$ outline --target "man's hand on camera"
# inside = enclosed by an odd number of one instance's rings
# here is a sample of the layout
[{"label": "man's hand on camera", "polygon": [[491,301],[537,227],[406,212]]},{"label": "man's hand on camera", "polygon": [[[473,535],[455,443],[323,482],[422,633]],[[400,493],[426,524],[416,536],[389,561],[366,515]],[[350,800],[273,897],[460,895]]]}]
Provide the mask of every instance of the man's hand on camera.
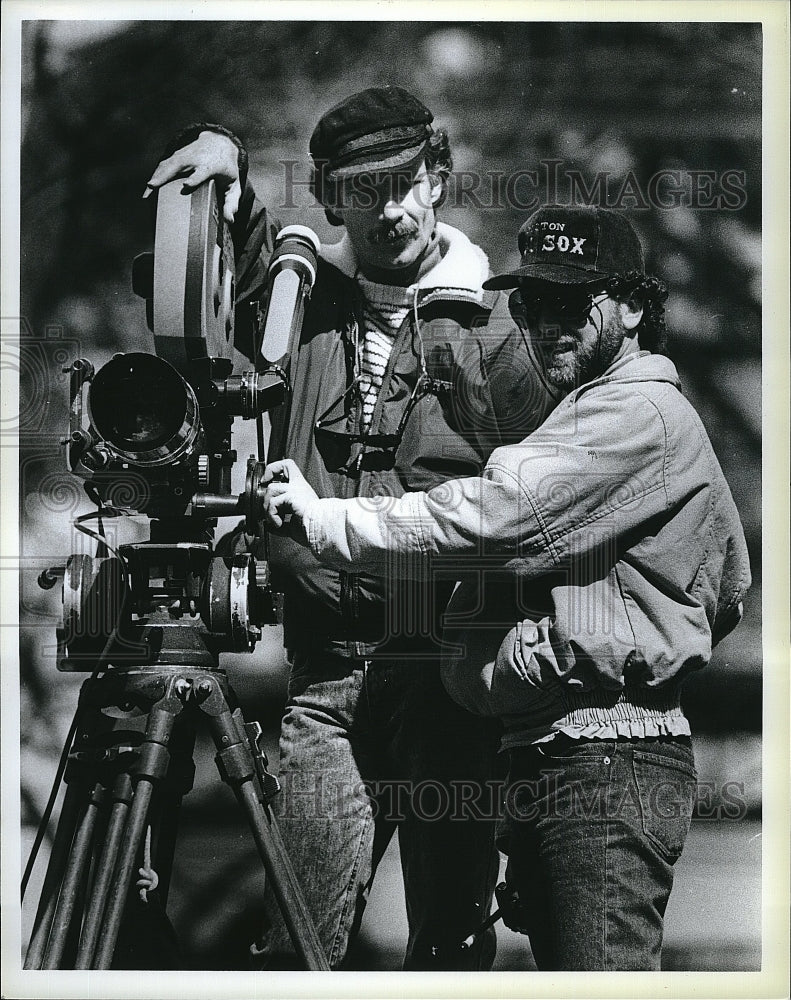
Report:
[{"label": "man's hand on camera", "polygon": [[209,178],[213,178],[225,190],[223,214],[228,223],[232,222],[238,208],[241,194],[237,147],[227,136],[211,131],[202,131],[194,141],[176,151],[169,157],[160,161],[148,182],[143,197],[149,197],[154,190],[179,177],[185,178],[183,193],[189,193]]},{"label": "man's hand on camera", "polygon": [[295,462],[289,458],[268,464],[265,470],[262,482],[266,489],[264,505],[265,520],[269,527],[282,530],[286,522],[286,518],[290,517],[289,533],[297,540],[306,545],[306,539],[303,526],[303,519],[309,505],[319,498],[302,474]]}]

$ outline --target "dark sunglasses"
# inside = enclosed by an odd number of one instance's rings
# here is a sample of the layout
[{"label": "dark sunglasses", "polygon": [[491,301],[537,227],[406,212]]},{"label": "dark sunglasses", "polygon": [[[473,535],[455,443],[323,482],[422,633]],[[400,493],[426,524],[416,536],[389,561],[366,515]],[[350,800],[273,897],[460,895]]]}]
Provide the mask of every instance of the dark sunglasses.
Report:
[{"label": "dark sunglasses", "polygon": [[521,297],[525,312],[529,319],[536,320],[544,313],[557,317],[565,317],[577,319],[588,319],[598,299],[607,294],[604,286],[570,286],[559,288],[542,288],[523,281],[519,286]]}]

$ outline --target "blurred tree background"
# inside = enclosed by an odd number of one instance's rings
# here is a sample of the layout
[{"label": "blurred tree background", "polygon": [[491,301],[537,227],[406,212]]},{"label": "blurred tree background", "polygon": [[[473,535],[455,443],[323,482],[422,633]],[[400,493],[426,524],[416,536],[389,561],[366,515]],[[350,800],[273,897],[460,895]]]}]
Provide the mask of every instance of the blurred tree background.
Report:
[{"label": "blurred tree background", "polygon": [[[649,269],[668,280],[670,352],[680,369],[684,389],[704,420],[733,492],[747,532],[754,578],[742,625],[717,650],[711,665],[687,685],[685,703],[696,733],[701,776],[719,790],[726,781],[741,783],[747,818],[739,824],[696,824],[675,894],[679,923],[668,922],[666,964],[673,969],[756,968],[759,961],[759,853],[743,849],[760,818],[761,638],[761,25],[757,24],[282,22],[35,22],[24,25],[21,176],[23,338],[20,347],[21,396],[22,628],[21,633],[24,849],[42,807],[58,749],[70,721],[81,677],[55,673],[53,628],[59,599],[34,587],[39,569],[85,547],[69,526],[72,516],[90,508],[64,469],[58,442],[67,424],[67,378],[59,368],[81,353],[99,366],[116,351],[153,350],[141,301],[131,294],[131,258],[150,246],[150,205],[140,200],[147,179],[173,132],[194,121],[221,122],[245,139],[257,192],[283,221],[310,224],[327,243],[339,238],[307,191],[307,142],[317,118],[335,101],[368,85],[399,83],[421,96],[450,135],[456,171],[443,217],[484,247],[495,270],[517,263],[515,233],[527,214],[529,197],[554,201],[547,177],[558,176],[557,201],[570,200],[572,172],[589,186],[606,175],[610,204],[628,212],[648,251]],[[172,902],[193,968],[243,967],[248,932],[242,924],[256,913],[258,881],[242,827],[231,827],[212,776],[189,799],[178,873],[190,886]],[[228,657],[229,672],[247,713],[268,722],[271,741],[284,699],[284,673],[277,629],[251,659]],[[395,968],[403,944],[367,919],[356,961],[360,967]],[[645,194],[660,171],[673,171],[698,197],[659,205]],[[504,933],[498,968],[526,968],[523,943]],[[713,927],[701,928],[701,885],[718,901]],[[538,170],[538,187],[519,172]],[[729,892],[741,916],[734,924]]]}]

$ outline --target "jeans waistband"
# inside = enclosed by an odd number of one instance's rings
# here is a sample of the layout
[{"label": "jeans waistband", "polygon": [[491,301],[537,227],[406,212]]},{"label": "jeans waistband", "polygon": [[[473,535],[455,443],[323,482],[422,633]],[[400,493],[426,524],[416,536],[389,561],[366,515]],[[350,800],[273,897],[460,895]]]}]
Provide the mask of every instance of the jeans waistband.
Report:
[{"label": "jeans waistband", "polygon": [[512,780],[515,775],[531,773],[549,768],[565,759],[582,758],[587,756],[616,755],[621,752],[639,751],[652,754],[694,768],[694,755],[691,738],[685,735],[663,735],[648,737],[619,737],[614,739],[576,738],[560,733],[550,740],[528,746],[515,747],[508,751],[509,773]]}]

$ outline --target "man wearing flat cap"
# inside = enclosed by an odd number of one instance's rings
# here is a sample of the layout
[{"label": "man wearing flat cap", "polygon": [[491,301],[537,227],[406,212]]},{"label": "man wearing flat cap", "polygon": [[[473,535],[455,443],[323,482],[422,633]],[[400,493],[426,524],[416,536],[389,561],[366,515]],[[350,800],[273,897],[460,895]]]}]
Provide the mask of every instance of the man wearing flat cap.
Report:
[{"label": "man wearing flat cap", "polygon": [[[538,423],[548,399],[507,311],[505,297],[482,289],[489,272],[486,255],[460,231],[437,220],[451,166],[448,138],[419,99],[399,87],[375,87],[350,96],[321,117],[310,140],[313,191],[333,224],[344,227],[340,243],[322,248],[315,287],[306,310],[289,413],[274,411],[268,458],[295,457],[318,496],[373,498],[435,488],[453,475],[479,475],[493,447],[521,438]],[[340,967],[359,924],[375,869],[394,830],[398,828],[409,928],[405,969],[488,969],[494,958],[494,933],[488,930],[467,950],[459,945],[489,912],[498,866],[491,799],[499,726],[471,713],[450,699],[440,680],[441,618],[456,582],[454,572],[428,581],[390,579],[328,567],[290,537],[270,537],[268,560],[285,594],[284,638],[291,663],[288,702],[281,730],[278,820],[332,968]],[[179,137],[148,183],[152,189],[179,175],[190,189],[212,175],[226,184],[225,207],[237,251],[237,347],[249,324],[244,310],[265,288],[271,224],[246,179],[246,155],[238,139],[219,126],[198,124]],[[281,968],[289,939],[274,905],[268,907],[273,922],[261,945],[262,963]]]},{"label": "man wearing flat cap", "polygon": [[326,566],[423,578],[427,561],[476,556],[488,567],[481,581],[461,581],[448,606],[443,682],[455,700],[472,712],[501,718],[509,764],[500,845],[509,857],[505,892],[498,892],[508,925],[528,935],[535,962],[541,970],[659,970],[664,914],[695,802],[696,776],[689,724],[679,701],[684,678],[709,663],[712,647],[739,622],[750,575],[744,535],[731,495],[701,421],[681,392],[677,371],[665,353],[664,284],[646,274],[640,241],[626,217],[602,208],[550,206],[537,211],[519,232],[520,267],[484,283],[489,288],[515,288],[510,305],[532,346],[537,366],[559,401],[544,422],[521,442],[495,449],[481,477],[461,478],[384,503],[318,498],[290,460],[268,467],[267,515],[276,526],[290,515],[289,532]]}]

